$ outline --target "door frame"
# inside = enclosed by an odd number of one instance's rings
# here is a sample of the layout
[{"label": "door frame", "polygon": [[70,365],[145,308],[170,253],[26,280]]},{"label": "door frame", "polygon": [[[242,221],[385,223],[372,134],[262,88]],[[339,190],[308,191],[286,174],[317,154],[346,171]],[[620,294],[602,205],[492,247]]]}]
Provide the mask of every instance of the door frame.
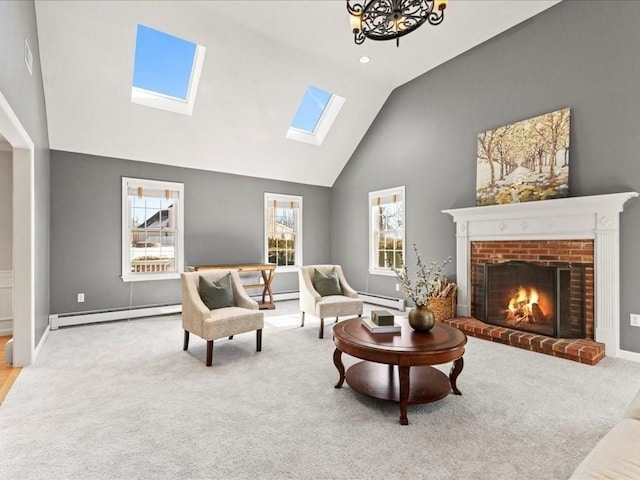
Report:
[{"label": "door frame", "polygon": [[12,198],[13,202],[12,206],[13,212],[12,266],[14,278],[13,287],[14,297],[13,330],[14,345],[13,350],[13,366],[26,366],[32,364],[35,359],[35,254],[35,219],[34,144],[6,99],[0,90],[0,132],[12,148],[13,191]]}]

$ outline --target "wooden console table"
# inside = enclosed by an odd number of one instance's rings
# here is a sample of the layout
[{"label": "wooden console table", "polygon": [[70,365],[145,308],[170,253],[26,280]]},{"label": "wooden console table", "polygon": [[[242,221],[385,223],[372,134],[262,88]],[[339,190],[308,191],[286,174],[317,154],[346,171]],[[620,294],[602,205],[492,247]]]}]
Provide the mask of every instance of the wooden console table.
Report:
[{"label": "wooden console table", "polygon": [[[262,289],[262,297],[260,302],[258,302],[260,309],[275,309],[271,287],[276,267],[276,264],[229,264],[207,265],[197,265],[189,267],[195,271],[217,269],[224,269],[235,270],[239,272],[261,272],[263,283],[242,284],[245,289]],[[268,301],[265,300],[268,295]]]}]

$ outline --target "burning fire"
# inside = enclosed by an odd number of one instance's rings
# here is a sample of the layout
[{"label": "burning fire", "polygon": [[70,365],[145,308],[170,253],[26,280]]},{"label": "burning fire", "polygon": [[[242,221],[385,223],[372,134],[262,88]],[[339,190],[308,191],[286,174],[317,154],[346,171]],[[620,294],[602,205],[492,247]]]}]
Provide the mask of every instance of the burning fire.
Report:
[{"label": "burning fire", "polygon": [[508,307],[507,322],[510,325],[515,326],[521,323],[526,323],[537,324],[547,322],[547,317],[542,311],[539,305],[539,294],[535,288],[531,288],[527,289],[519,285],[518,291],[511,299]]}]

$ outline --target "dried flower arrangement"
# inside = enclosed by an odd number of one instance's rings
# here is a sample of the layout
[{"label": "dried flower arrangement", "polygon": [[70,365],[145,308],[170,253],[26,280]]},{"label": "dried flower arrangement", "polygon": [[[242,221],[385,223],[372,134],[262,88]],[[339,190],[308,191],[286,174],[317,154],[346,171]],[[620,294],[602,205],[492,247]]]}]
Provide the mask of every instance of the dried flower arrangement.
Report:
[{"label": "dried flower arrangement", "polygon": [[399,280],[404,296],[413,301],[416,306],[428,306],[430,301],[435,298],[442,298],[451,296],[455,293],[457,287],[455,283],[449,282],[443,272],[445,266],[452,261],[450,256],[441,263],[433,261],[428,266],[423,263],[416,244],[414,242],[413,246],[417,261],[417,275],[414,281],[409,276],[406,262],[400,269],[390,266]]}]

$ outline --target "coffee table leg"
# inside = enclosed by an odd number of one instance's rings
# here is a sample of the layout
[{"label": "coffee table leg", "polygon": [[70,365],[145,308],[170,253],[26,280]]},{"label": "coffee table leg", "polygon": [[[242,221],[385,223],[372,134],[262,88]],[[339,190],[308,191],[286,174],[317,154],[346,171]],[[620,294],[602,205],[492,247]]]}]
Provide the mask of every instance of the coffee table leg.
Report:
[{"label": "coffee table leg", "polygon": [[456,385],[456,381],[458,376],[462,372],[464,363],[463,357],[459,357],[461,358],[456,359],[451,369],[449,376],[451,387],[454,394],[459,395],[463,395],[458,389]]},{"label": "coffee table leg", "polygon": [[407,410],[410,385],[409,376],[409,366],[399,366],[400,396],[400,425],[408,425]]},{"label": "coffee table leg", "polygon": [[333,357],[334,364],[338,370],[339,374],[339,379],[338,383],[333,387],[337,388],[341,388],[343,384],[345,377],[345,369],[341,359],[342,352],[336,348],[334,352]]}]

